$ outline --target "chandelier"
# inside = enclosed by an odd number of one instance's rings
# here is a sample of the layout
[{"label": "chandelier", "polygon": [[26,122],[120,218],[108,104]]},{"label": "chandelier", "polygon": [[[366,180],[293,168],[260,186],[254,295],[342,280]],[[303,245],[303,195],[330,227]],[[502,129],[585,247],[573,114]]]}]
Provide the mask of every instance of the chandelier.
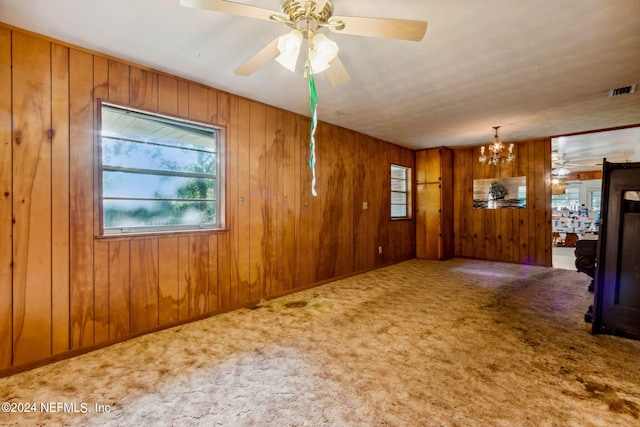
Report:
[{"label": "chandelier", "polygon": [[511,143],[508,148],[508,155],[504,156],[503,152],[506,147],[499,139],[498,134],[498,130],[501,126],[494,126],[495,134],[493,143],[487,147],[489,152],[487,156],[485,153],[485,146],[481,146],[481,151],[479,159],[479,162],[485,164],[496,165],[501,161],[504,163],[508,163],[512,162],[516,158],[513,154],[513,148],[515,144]]}]

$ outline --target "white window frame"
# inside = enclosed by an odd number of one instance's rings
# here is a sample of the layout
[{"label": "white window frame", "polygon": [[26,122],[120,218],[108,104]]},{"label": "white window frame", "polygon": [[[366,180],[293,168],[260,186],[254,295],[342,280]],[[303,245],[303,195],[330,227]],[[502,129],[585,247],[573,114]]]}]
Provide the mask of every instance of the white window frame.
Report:
[{"label": "white window frame", "polygon": [[[390,167],[390,215],[391,219],[411,219],[411,168],[403,165],[391,164]],[[394,181],[405,181],[405,191],[394,190]],[[405,206],[406,215],[394,215],[394,206]],[[398,194],[404,194],[404,203],[394,203],[394,193],[397,197]],[[394,178],[394,169],[404,171],[404,179]]]},{"label": "white window frame", "polygon": [[[224,128],[206,123],[201,123],[111,103],[99,101],[99,132],[98,136],[99,150],[98,158],[99,168],[99,178],[100,224],[102,235],[107,236],[130,234],[149,234],[206,230],[218,230],[223,229],[224,221],[224,190],[223,186],[224,175],[222,150],[224,146]],[[138,143],[142,146],[155,145],[175,150],[198,151],[197,149],[184,147],[168,142],[162,142],[131,138],[122,138],[116,135],[104,136],[103,131],[103,122],[102,117],[104,108],[115,110],[121,113],[135,115],[146,118],[150,118],[157,123],[165,123],[187,129],[191,128],[212,133],[212,149],[202,151],[215,156],[215,174],[184,171],[175,171],[149,168],[125,167],[104,164],[103,153],[104,140],[125,140],[129,143]],[[189,222],[181,224],[163,225],[123,225],[113,226],[105,223],[105,200],[116,200],[129,201],[136,200],[142,202],[148,201],[177,202],[183,201],[207,203],[214,203],[214,221],[203,223]],[[104,196],[104,182],[105,172],[123,172],[131,175],[188,178],[201,178],[207,180],[215,180],[212,198],[198,199],[186,198],[150,197]]]}]

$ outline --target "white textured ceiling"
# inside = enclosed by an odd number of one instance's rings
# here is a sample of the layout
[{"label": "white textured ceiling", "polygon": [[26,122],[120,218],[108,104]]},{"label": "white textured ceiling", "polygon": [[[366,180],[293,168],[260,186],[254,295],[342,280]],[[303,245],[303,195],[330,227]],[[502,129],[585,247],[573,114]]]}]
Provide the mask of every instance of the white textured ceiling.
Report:
[{"label": "white textured ceiling", "polygon": [[[318,77],[319,119],[411,148],[481,144],[492,140],[492,126],[499,125],[502,141],[559,135],[640,124],[640,85],[636,94],[608,97],[609,89],[640,83],[640,0],[334,0],[334,15],[416,19],[429,21],[426,35],[420,43],[327,33],[340,47],[340,58],[353,79],[348,84],[333,88],[324,75]],[[227,14],[181,7],[177,0],[0,0],[0,21],[44,35],[163,71],[304,115],[308,115],[308,90],[300,72],[295,76],[272,60],[249,77],[239,77],[232,71],[288,28],[282,24]],[[243,0],[242,3],[279,11],[279,0]],[[640,145],[636,135],[630,145]]]}]

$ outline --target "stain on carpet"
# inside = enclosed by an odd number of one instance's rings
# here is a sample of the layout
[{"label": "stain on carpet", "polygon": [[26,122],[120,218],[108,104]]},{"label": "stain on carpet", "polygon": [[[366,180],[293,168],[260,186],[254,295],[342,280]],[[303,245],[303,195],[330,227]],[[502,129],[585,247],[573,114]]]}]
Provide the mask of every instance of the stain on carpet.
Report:
[{"label": "stain on carpet", "polygon": [[291,301],[284,304],[286,308],[301,308],[307,306],[308,304],[306,301],[302,300],[297,300],[295,301]]},{"label": "stain on carpet", "polygon": [[626,399],[620,398],[616,390],[612,387],[606,384],[602,384],[594,381],[585,380],[578,377],[578,381],[582,383],[589,398],[598,400],[606,404],[610,411],[621,414],[627,414],[632,416],[636,419],[640,419],[640,406],[634,402]]}]

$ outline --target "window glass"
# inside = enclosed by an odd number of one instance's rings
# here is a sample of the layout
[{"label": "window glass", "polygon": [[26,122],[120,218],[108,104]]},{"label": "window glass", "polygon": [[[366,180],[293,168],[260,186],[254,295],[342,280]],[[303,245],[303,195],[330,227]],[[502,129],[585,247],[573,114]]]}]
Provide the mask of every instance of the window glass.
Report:
[{"label": "window glass", "polygon": [[127,109],[102,103],[101,118],[102,221],[105,234],[220,228],[218,168],[220,130],[213,127]]},{"label": "window glass", "polygon": [[578,186],[567,185],[565,194],[555,195],[552,196],[552,209],[556,211],[577,211],[580,205],[580,192]]},{"label": "window glass", "polygon": [[410,168],[396,165],[391,165],[391,218],[409,218],[410,194]]},{"label": "window glass", "polygon": [[591,205],[590,205],[592,210],[599,210],[601,209],[600,205],[601,201],[601,191],[599,190],[597,191],[592,191],[590,195],[591,197]]}]

